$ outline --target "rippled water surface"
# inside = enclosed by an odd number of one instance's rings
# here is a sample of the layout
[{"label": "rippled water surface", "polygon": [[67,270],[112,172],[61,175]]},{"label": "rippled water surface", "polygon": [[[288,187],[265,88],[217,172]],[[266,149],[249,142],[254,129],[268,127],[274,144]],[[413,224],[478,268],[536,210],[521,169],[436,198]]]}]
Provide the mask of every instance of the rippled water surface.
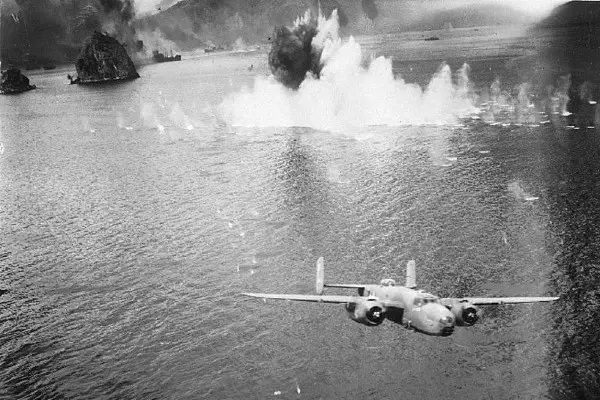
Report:
[{"label": "rippled water surface", "polygon": [[[267,72],[264,53],[188,58],[179,63],[149,65],[140,69],[141,79],[119,85],[90,87],[66,85],[66,69],[29,75],[39,89],[19,96],[0,98],[0,230],[0,364],[0,397],[10,399],[152,399],[341,398],[474,399],[591,398],[600,390],[596,322],[598,315],[598,184],[600,144],[594,129],[570,130],[558,122],[539,126],[493,125],[474,120],[463,125],[376,127],[327,132],[304,128],[232,128],[218,117],[221,99]],[[342,306],[268,302],[240,297],[241,291],[312,293],[315,261],[320,255],[326,259],[326,280],[368,284],[387,276],[402,281],[407,260],[416,259],[419,287],[443,296],[561,295],[562,299],[554,304],[489,307],[480,323],[444,339],[412,333],[389,322],[372,329],[348,320]]]}]

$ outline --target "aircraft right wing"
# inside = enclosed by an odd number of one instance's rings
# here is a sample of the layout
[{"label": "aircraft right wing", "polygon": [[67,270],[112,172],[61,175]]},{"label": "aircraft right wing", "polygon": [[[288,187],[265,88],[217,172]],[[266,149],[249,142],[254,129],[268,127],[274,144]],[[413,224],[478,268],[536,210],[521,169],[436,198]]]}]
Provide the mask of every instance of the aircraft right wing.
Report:
[{"label": "aircraft right wing", "polygon": [[242,293],[242,295],[259,298],[268,299],[314,302],[331,303],[335,303],[339,304],[344,303],[354,303],[365,299],[357,296],[328,295],[313,295],[291,294],[278,294],[256,293]]},{"label": "aircraft right wing", "polygon": [[511,304],[526,303],[545,302],[549,302],[554,301],[559,299],[559,297],[497,297],[493,298],[473,297],[465,297],[461,298],[454,298],[442,299],[442,303],[444,300],[467,301],[475,305],[494,305]]}]

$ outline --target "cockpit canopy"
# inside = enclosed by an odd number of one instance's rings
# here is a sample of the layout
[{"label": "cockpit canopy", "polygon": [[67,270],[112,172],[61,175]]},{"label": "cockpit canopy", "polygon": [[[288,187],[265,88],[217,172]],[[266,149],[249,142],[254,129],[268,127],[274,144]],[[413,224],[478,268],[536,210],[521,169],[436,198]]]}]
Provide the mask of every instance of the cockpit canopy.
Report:
[{"label": "cockpit canopy", "polygon": [[440,303],[440,302],[439,298],[433,295],[426,293],[421,293],[415,297],[414,301],[414,305],[419,307],[429,303]]},{"label": "cockpit canopy", "polygon": [[396,284],[395,280],[387,278],[388,279],[382,279],[380,283],[380,286],[387,286],[391,287],[396,286]]}]

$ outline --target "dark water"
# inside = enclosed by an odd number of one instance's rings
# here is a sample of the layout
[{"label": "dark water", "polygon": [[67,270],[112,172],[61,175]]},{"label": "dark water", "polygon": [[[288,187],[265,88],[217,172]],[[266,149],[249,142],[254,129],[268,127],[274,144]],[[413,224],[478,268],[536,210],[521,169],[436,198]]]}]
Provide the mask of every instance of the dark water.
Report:
[{"label": "dark water", "polygon": [[[232,129],[219,120],[216,106],[226,94],[250,83],[254,73],[267,73],[264,54],[188,58],[182,62],[147,66],[140,71],[142,78],[125,84],[93,88],[66,86],[66,70],[29,76],[39,89],[19,97],[1,97],[0,214],[0,285],[5,292],[0,298],[0,397],[10,399],[154,399],[337,398],[594,399],[600,391],[598,334],[599,144],[596,129],[568,129],[569,118],[560,116],[541,126],[491,125],[476,120],[460,126],[375,127],[333,134],[305,128],[269,129]],[[239,297],[242,291],[310,293],[313,289],[314,262],[325,256],[327,280],[368,283],[390,276],[402,280],[406,261],[416,259],[418,285],[442,296],[561,295],[557,303],[487,308],[482,323],[442,339],[409,332],[389,323],[371,329],[348,320],[341,306],[267,302]],[[487,72],[471,71],[474,82],[489,85]]]}]

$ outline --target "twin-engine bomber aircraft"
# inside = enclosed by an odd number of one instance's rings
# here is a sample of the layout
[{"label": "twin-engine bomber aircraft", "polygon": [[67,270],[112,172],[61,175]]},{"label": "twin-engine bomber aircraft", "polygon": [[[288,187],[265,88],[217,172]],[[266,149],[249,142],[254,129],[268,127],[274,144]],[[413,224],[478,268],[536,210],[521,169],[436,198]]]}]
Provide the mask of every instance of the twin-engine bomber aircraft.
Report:
[{"label": "twin-engine bomber aircraft", "polygon": [[[414,260],[409,261],[407,267],[406,286],[397,286],[393,279],[384,279],[378,284],[324,284],[324,261],[322,257],[317,260],[316,295],[284,294],[244,293],[244,295],[266,299],[273,299],[344,304],[350,318],[355,321],[368,326],[378,326],[386,319],[410,329],[429,335],[440,336],[448,336],[452,334],[455,326],[471,326],[480,318],[480,310],[475,306],[541,302],[550,302],[558,299],[558,297],[508,297],[486,298],[474,297],[452,298],[440,298],[420,290],[416,290],[416,276]],[[358,296],[322,295],[324,287],[347,288],[353,288],[358,289]]]}]

